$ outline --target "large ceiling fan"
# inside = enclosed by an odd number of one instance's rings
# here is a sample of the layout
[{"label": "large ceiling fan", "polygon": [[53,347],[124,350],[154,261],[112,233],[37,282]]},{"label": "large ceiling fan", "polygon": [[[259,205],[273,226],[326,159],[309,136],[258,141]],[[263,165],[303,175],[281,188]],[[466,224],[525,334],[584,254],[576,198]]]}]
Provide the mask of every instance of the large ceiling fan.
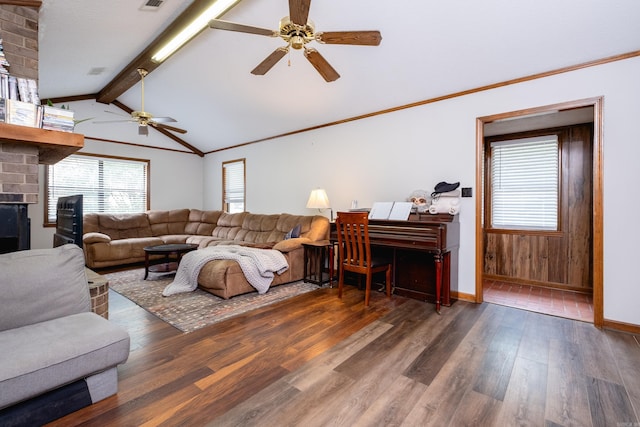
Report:
[{"label": "large ceiling fan", "polygon": [[[138,124],[138,135],[148,135],[148,126],[164,129],[184,134],[188,131],[165,124],[177,121],[170,117],[155,117],[144,110],[144,78],[149,72],[143,68],[138,68],[137,70],[141,78],[141,109],[138,111],[132,111],[130,119],[121,120],[94,122],[95,123],[131,122],[134,122]],[[109,110],[105,112],[112,113]]]},{"label": "large ceiling fan", "polygon": [[324,59],[316,49],[307,46],[307,43],[315,40],[321,43],[332,44],[363,45],[378,46],[382,38],[379,31],[348,31],[326,32],[315,32],[314,24],[308,17],[311,0],[289,0],[289,15],[281,19],[278,31],[239,24],[216,19],[210,21],[209,26],[212,28],[282,38],[288,46],[279,47],[250,72],[255,75],[264,75],[283,57],[287,54],[290,48],[299,49],[304,49],[304,55],[327,82],[336,81],[340,76],[336,70]]}]

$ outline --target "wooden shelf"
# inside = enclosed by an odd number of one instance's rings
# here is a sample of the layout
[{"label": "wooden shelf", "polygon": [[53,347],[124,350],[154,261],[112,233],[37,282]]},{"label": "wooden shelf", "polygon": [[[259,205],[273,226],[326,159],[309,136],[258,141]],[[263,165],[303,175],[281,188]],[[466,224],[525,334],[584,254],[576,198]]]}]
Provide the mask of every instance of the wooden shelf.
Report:
[{"label": "wooden shelf", "polygon": [[57,163],[57,162],[83,148],[84,144],[84,135],[75,133],[57,131],[0,123],[0,142],[20,143],[37,145],[39,150],[39,163],[48,165]]}]

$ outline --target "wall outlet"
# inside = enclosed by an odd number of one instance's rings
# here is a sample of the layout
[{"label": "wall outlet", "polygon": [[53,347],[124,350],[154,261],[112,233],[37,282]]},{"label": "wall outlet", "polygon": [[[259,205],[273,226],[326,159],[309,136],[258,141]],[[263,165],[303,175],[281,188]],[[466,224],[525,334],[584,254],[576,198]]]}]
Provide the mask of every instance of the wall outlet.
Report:
[{"label": "wall outlet", "polygon": [[461,196],[464,197],[472,197],[472,188],[470,187],[464,187],[462,188],[461,189]]}]

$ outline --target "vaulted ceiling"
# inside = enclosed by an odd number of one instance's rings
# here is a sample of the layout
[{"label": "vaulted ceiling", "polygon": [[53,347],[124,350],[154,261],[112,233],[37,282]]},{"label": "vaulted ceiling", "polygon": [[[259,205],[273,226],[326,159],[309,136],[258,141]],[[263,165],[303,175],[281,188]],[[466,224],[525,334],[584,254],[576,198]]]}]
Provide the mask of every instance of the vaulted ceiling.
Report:
[{"label": "vaulted ceiling", "polygon": [[[462,1],[408,0],[383,1],[361,0],[312,0],[309,15],[317,31],[380,30],[383,42],[377,47],[311,43],[342,77],[328,84],[299,51],[292,50],[263,77],[249,72],[284,42],[280,39],[207,28],[162,64],[151,64],[148,53],[155,40],[211,1],[163,0],[158,8],[145,6],[150,0],[45,0],[40,11],[39,36],[39,79],[41,99],[63,100],[96,97],[94,121],[115,119],[103,110],[127,115],[123,110],[140,108],[140,84],[135,68],[142,65],[151,71],[145,81],[145,110],[157,116],[170,116],[179,121],[175,125],[189,131],[184,135],[174,133],[171,143],[183,149],[204,153],[362,116],[463,91],[640,50],[640,1],[562,0],[513,1],[509,0]],[[288,0],[243,0],[222,17],[226,20],[277,31],[279,19],[289,14]],[[121,129],[128,129],[136,143],[155,145],[158,138],[140,137],[132,123],[95,124],[91,121],[78,130],[89,136],[122,140]]]}]

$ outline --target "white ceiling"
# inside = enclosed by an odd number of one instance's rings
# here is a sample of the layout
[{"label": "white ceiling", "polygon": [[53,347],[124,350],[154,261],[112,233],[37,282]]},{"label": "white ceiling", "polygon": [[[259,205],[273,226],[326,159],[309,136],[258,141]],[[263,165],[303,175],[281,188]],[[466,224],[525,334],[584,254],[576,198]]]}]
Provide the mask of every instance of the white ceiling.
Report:
[{"label": "white ceiling", "polygon": [[[326,83],[299,51],[293,51],[264,76],[254,76],[249,72],[283,42],[277,38],[207,29],[155,70],[145,80],[145,110],[157,116],[170,116],[178,120],[177,126],[189,131],[180,138],[203,152],[207,152],[499,82],[595,60],[640,49],[640,0],[482,0],[402,0],[386,1],[364,0],[313,0],[308,14],[318,31],[358,30],[379,30],[383,38],[379,47],[313,44],[342,76],[336,82]],[[146,0],[44,0],[40,13],[39,79],[41,99],[98,93],[192,2],[187,0],[166,0],[157,11],[140,10]],[[231,21],[276,30],[280,19],[288,13],[288,0],[243,0],[222,18]],[[138,83],[117,99],[134,110],[140,108],[140,87]],[[126,123],[88,126],[85,134],[100,138],[109,126],[132,126]],[[102,69],[102,73],[93,76],[92,71]],[[97,119],[114,119],[109,115]]]}]

